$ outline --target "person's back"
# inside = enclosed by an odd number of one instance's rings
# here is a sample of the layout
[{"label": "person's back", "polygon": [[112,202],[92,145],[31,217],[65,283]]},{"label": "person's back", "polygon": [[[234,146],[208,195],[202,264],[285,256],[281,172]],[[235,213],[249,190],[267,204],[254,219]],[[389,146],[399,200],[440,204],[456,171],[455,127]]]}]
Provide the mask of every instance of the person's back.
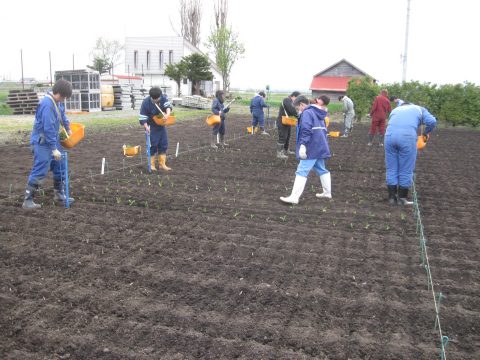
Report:
[{"label": "person's back", "polygon": [[344,109],[344,113],[349,115],[354,116],[355,114],[353,101],[349,98],[347,96],[343,96]]},{"label": "person's back", "polygon": [[418,128],[422,122],[427,126],[434,126],[436,122],[435,118],[425,108],[412,104],[405,104],[395,108],[391,113],[385,135],[400,134],[400,133],[407,134],[411,134],[416,136]]},{"label": "person's back", "polygon": [[261,95],[257,95],[253,97],[251,101],[250,110],[253,115],[263,115],[263,108],[267,106],[266,105],[264,99]]},{"label": "person's back", "polygon": [[373,117],[381,119],[386,119],[386,118],[388,114],[391,110],[391,106],[389,98],[384,95],[380,95],[375,98],[370,115]]}]

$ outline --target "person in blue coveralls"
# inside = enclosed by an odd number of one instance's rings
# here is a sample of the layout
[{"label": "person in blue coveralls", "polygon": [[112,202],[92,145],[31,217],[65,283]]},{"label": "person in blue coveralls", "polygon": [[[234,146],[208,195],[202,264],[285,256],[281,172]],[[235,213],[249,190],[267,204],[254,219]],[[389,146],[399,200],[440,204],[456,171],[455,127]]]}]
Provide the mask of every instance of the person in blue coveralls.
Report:
[{"label": "person in blue coveralls", "polygon": [[404,102],[403,100],[398,98],[399,97],[394,96],[390,96],[390,102],[394,102],[396,105],[396,107],[401,106]]},{"label": "person in blue coveralls", "polygon": [[408,103],[404,103],[403,105],[395,108],[391,113],[385,135],[385,146],[386,180],[389,197],[389,202],[392,206],[396,204],[403,205],[410,205],[413,203],[407,200],[408,192],[413,182],[413,177],[417,154],[417,148],[418,130],[421,125],[425,125],[422,135],[426,141],[436,125],[436,119],[428,110],[423,107]]},{"label": "person in blue coveralls", "polygon": [[297,157],[300,161],[296,171],[296,175],[291,195],[287,197],[279,197],[282,202],[290,204],[298,204],[300,197],[304,190],[309,172],[313,169],[319,175],[323,191],[315,196],[329,199],[332,197],[331,190],[331,176],[325,165],[325,160],[331,157],[327,136],[327,129],[325,121],[328,111],[327,106],[331,100],[327,95],[322,95],[316,99],[316,103],[311,105],[308,99],[304,95],[299,95],[293,103],[300,115],[297,125],[297,136],[296,149]]},{"label": "person in blue coveralls", "polygon": [[250,108],[250,112],[253,118],[252,121],[252,133],[254,133],[256,127],[259,126],[261,131],[261,135],[270,135],[265,131],[264,122],[264,114],[263,109],[269,106],[265,103],[265,99],[266,95],[265,92],[261,91],[253,97],[251,101]]},{"label": "person in blue coveralls", "polygon": [[217,136],[219,136],[219,145],[228,146],[225,142],[225,132],[226,128],[225,123],[226,118],[225,114],[229,112],[229,108],[224,106],[225,98],[224,91],[220,90],[216,90],[215,98],[212,103],[211,111],[216,115],[220,116],[221,122],[218,124],[214,125],[212,130],[211,147],[217,149]]},{"label": "person in blue coveralls", "polygon": [[[65,201],[66,197],[63,185],[65,177],[65,170],[61,163],[62,153],[63,150],[60,143],[60,126],[71,136],[70,123],[65,114],[65,108],[63,102],[72,95],[72,87],[71,83],[63,79],[59,79],[54,85],[52,91],[47,93],[37,107],[30,143],[33,156],[33,167],[29,175],[22,208],[27,209],[37,209],[42,207],[34,202],[34,198],[38,188],[43,184],[49,170],[53,172],[54,195],[54,201]],[[71,204],[74,200],[73,198],[69,198]]]},{"label": "person in blue coveralls", "polygon": [[172,110],[172,106],[166,95],[164,95],[159,87],[152,87],[149,91],[149,96],[144,99],[141,106],[139,120],[140,124],[144,127],[146,132],[150,134],[150,139],[151,145],[150,152],[151,170],[156,172],[155,162],[155,158],[157,154],[160,168],[166,171],[170,171],[172,169],[166,165],[166,154],[168,146],[168,140],[166,128],[165,126],[158,125],[154,122],[153,117],[159,115],[162,117],[160,110],[166,115],[162,119],[166,121]]}]

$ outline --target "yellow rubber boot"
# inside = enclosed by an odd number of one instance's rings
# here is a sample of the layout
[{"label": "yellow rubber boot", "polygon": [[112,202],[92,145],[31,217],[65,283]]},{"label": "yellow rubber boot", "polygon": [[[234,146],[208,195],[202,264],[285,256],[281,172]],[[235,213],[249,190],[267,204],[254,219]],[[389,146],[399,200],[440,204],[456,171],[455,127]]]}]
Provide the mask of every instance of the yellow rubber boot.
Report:
[{"label": "yellow rubber boot", "polygon": [[157,170],[155,166],[155,156],[151,156],[150,161],[151,171],[155,171]]},{"label": "yellow rubber boot", "polygon": [[168,171],[172,170],[171,168],[166,165],[166,154],[162,154],[160,155],[159,156],[159,162],[160,168],[161,168],[166,171]]}]

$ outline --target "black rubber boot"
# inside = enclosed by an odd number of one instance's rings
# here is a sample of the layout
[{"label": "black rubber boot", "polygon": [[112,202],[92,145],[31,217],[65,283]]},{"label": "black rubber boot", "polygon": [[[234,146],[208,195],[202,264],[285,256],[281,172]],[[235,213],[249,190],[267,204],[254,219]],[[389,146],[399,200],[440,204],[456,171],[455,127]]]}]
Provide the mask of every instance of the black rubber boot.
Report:
[{"label": "black rubber boot", "polygon": [[409,190],[409,188],[398,187],[398,205],[412,205],[413,203],[412,201],[408,201],[407,198]]},{"label": "black rubber boot", "polygon": [[370,146],[373,144],[374,136],[375,135],[369,135],[369,140],[367,145]]},{"label": "black rubber boot", "polygon": [[389,185],[387,186],[388,190],[388,201],[390,205],[396,205],[397,203],[397,185]]},{"label": "black rubber boot", "polygon": [[24,203],[23,201],[22,208],[25,209],[37,209],[41,208],[41,205],[34,202],[34,197],[37,190],[37,187],[31,186],[32,185],[27,185],[25,192]]},{"label": "black rubber boot", "polygon": [[[60,181],[58,181],[54,180],[54,201],[60,202],[64,202],[66,201],[66,197],[65,192],[63,188],[63,183]],[[70,204],[74,202],[75,201],[74,198],[69,197],[69,202]]]},{"label": "black rubber boot", "polygon": [[384,145],[384,136],[382,135],[378,136],[380,137],[379,142],[380,140],[379,146],[383,147]]}]

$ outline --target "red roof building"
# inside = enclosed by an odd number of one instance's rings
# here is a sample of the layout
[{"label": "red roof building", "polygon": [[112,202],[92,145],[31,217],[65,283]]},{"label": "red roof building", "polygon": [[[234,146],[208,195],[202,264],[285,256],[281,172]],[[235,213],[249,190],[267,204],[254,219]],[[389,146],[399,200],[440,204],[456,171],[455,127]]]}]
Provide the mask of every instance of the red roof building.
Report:
[{"label": "red roof building", "polygon": [[364,76],[371,76],[349,62],[345,59],[343,59],[315,75],[314,74],[310,88],[312,92],[312,97],[316,97],[323,94],[330,96],[332,100],[336,100],[337,97],[341,95],[345,95],[348,87],[348,83],[353,77]]}]

